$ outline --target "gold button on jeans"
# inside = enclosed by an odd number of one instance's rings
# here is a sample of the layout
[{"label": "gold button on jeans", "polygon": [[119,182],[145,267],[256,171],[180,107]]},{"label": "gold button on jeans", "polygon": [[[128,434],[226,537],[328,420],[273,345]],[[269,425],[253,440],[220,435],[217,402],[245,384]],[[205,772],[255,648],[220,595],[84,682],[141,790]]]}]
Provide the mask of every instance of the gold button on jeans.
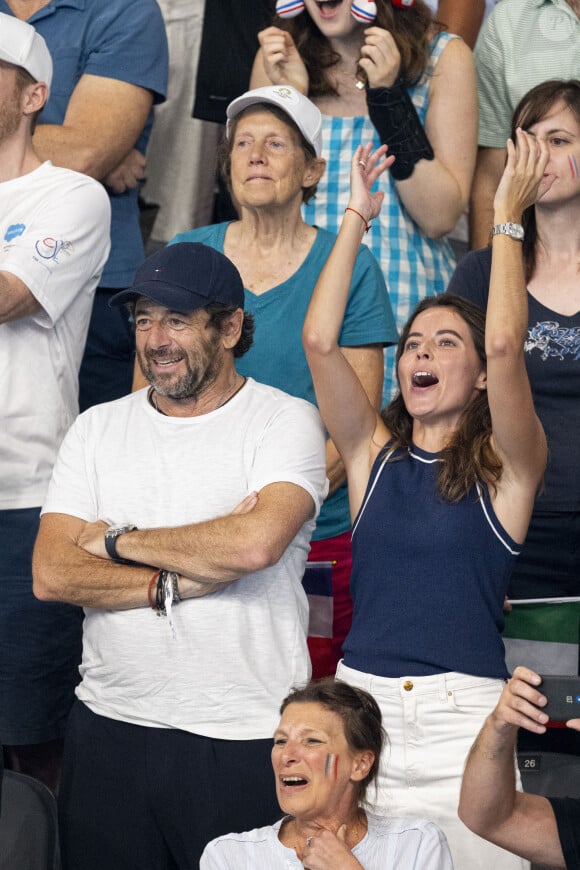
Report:
[{"label": "gold button on jeans", "polygon": [[414,688],[413,683],[412,681],[408,680],[403,684],[403,686],[404,690],[408,692],[412,690]]}]

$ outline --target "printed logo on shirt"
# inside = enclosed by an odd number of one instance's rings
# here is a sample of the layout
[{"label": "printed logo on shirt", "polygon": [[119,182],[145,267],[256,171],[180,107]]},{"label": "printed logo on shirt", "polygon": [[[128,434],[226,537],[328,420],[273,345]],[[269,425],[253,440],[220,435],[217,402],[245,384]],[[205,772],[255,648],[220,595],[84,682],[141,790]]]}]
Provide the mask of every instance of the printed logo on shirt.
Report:
[{"label": "printed logo on shirt", "polygon": [[535,349],[539,350],[543,361],[555,357],[560,359],[572,355],[574,360],[580,360],[580,327],[562,328],[557,321],[546,321],[537,324],[528,330],[528,337],[524,344],[525,352],[529,353]]},{"label": "printed logo on shirt", "polygon": [[25,232],[26,228],[25,224],[15,224],[9,226],[6,231],[4,238],[5,241],[9,242],[16,238],[20,236]]},{"label": "printed logo on shirt", "polygon": [[39,256],[46,260],[51,260],[56,263],[59,262],[58,258],[60,253],[70,254],[72,251],[72,244],[68,241],[53,239],[50,236],[36,242],[35,248]]},{"label": "printed logo on shirt", "polygon": [[538,29],[548,42],[557,43],[561,43],[574,37],[574,34],[577,29],[577,25],[574,19],[574,13],[566,9],[561,9],[552,5],[544,7],[540,13],[538,20]]}]

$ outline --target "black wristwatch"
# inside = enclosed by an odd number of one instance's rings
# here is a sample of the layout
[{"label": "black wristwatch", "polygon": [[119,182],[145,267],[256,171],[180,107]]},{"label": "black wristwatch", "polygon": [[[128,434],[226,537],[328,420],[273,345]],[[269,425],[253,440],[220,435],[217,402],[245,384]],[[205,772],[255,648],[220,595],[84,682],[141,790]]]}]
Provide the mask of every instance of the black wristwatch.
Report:
[{"label": "black wristwatch", "polygon": [[106,530],[104,540],[107,553],[111,559],[117,563],[130,565],[136,563],[131,560],[124,559],[117,554],[116,546],[117,538],[123,534],[132,531],[137,530],[137,526],[127,525],[120,526],[112,525]]}]

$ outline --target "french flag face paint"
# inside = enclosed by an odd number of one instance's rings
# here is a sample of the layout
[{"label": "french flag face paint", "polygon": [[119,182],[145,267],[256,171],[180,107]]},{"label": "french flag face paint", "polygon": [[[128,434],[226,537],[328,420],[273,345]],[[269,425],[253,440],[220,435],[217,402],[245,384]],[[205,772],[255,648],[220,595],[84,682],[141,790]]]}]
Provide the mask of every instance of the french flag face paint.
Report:
[{"label": "french flag face paint", "polygon": [[338,770],[339,756],[334,754],[329,754],[327,753],[325,763],[324,774],[325,778],[332,776],[336,782],[338,775]]},{"label": "french flag face paint", "polygon": [[571,172],[572,179],[576,179],[579,177],[579,173],[578,164],[575,155],[569,155],[568,160]]}]

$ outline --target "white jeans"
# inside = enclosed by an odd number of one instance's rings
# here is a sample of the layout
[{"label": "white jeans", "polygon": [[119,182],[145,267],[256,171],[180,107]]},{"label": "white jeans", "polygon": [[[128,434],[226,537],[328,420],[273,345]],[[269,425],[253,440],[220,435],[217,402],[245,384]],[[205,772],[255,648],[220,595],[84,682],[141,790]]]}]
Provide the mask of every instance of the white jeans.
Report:
[{"label": "white jeans", "polygon": [[456,870],[523,870],[530,867],[527,862],[483,840],[469,831],[458,818],[457,811],[462,774],[467,754],[486,717],[496,704],[504,684],[502,680],[474,677],[454,672],[424,677],[383,678],[351,669],[340,662],[336,677],[371,693],[379,704],[388,741],[382,756],[376,792],[371,785],[367,795],[368,805],[377,812],[397,817],[410,816],[427,818],[436,822],[446,834]]}]

